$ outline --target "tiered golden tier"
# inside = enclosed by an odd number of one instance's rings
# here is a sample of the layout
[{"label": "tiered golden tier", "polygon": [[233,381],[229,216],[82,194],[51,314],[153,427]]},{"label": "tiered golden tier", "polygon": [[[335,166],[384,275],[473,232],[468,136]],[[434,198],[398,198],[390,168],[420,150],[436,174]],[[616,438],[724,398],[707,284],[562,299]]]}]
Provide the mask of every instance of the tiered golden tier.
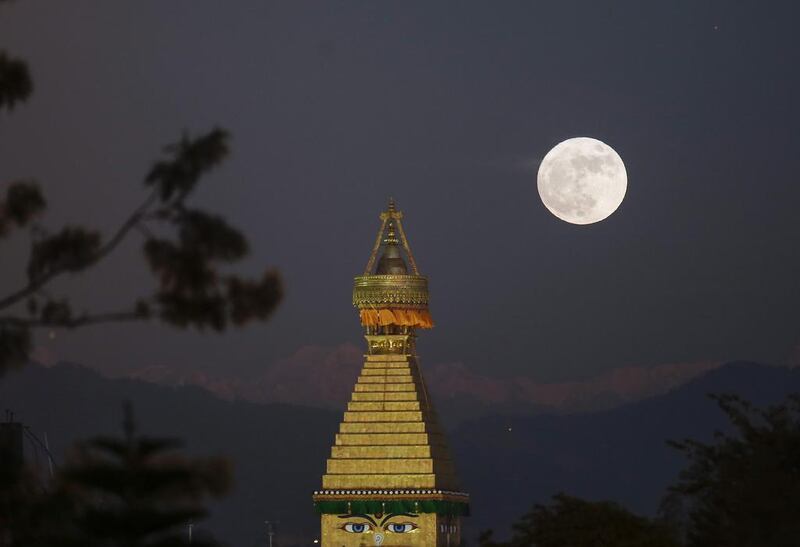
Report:
[{"label": "tiered golden tier", "polygon": [[444,437],[439,427],[414,355],[367,355],[360,375],[336,437],[322,482],[323,491],[433,490],[453,492],[458,489],[455,471]]},{"label": "tiered golden tier", "polygon": [[[336,436],[322,481],[323,489],[314,493],[314,503],[321,515],[322,547],[352,547],[369,545],[426,547],[459,545],[460,541],[460,517],[468,513],[469,496],[459,491],[457,478],[445,439],[439,427],[415,356],[403,353],[393,354],[371,354],[367,356]],[[412,346],[409,336],[368,336],[369,347],[394,347],[404,350]],[[406,338],[401,345],[397,338]]]}]

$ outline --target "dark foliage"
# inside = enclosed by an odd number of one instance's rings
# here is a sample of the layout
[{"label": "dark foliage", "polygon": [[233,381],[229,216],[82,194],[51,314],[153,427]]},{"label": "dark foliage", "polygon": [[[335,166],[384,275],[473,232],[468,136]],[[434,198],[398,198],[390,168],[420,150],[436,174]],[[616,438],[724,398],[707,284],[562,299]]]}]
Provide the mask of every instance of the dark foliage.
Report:
[{"label": "dark foliage", "polygon": [[[75,328],[99,322],[144,320],[156,317],[169,324],[180,327],[210,328],[220,331],[231,325],[239,327],[253,320],[266,321],[281,299],[282,287],[278,272],[269,269],[259,278],[251,280],[219,272],[219,265],[234,263],[247,255],[248,244],[244,235],[219,216],[186,205],[186,201],[203,175],[221,163],[229,152],[228,135],[224,130],[215,129],[196,138],[184,135],[179,142],[165,147],[165,156],[153,165],[143,181],[150,192],[144,200],[109,238],[104,238],[99,232],[80,226],[68,226],[49,234],[40,225],[35,227],[27,269],[28,284],[0,298],[0,310],[11,310],[26,303],[25,314],[0,315],[0,374],[6,368],[24,363],[30,348],[31,330],[37,328]],[[73,313],[69,298],[51,295],[43,290],[53,279],[64,274],[82,272],[89,269],[115,250],[123,239],[135,231],[142,233],[144,255],[156,277],[157,285],[152,294],[137,299],[131,306],[109,313]],[[29,180],[10,184],[0,204],[0,237],[8,235],[13,227],[25,227],[45,209],[46,203],[37,185]],[[25,97],[7,85],[11,80],[0,79],[0,96]]]},{"label": "dark foliage", "polygon": [[27,269],[27,276],[30,281],[34,281],[55,275],[62,272],[74,272],[85,268],[90,265],[100,246],[100,233],[86,230],[82,227],[64,227],[64,228],[55,235],[44,237],[33,243]]},{"label": "dark foliage", "polygon": [[155,187],[158,191],[160,200],[164,203],[181,203],[185,198],[195,187],[200,177],[206,172],[220,163],[229,153],[227,131],[217,128],[206,135],[196,139],[192,139],[184,135],[180,141],[164,148],[171,158],[155,163],[145,179],[146,184]]},{"label": "dark foliage", "polygon": [[687,543],[690,547],[717,545],[728,547],[785,547],[796,546],[800,537],[800,521],[797,511],[800,506],[800,396],[794,395],[781,405],[760,409],[735,396],[714,396],[715,400],[728,417],[734,429],[733,434],[717,432],[713,444],[706,444],[691,440],[670,443],[689,458],[689,465],[681,474],[678,484],[672,488],[671,496],[682,500],[688,512]]},{"label": "dark foliage", "polygon": [[0,325],[0,373],[2,373],[5,367],[20,366],[26,362],[29,353],[32,345],[30,329],[21,326],[9,325]]},{"label": "dark foliage", "polygon": [[248,252],[247,241],[239,232],[228,225],[223,218],[195,210],[182,211],[178,217],[179,239],[182,246],[195,249],[199,253],[212,259],[227,261],[233,261],[243,258]]},{"label": "dark foliage", "polygon": [[[221,217],[201,210],[187,207],[186,200],[204,173],[220,163],[228,152],[227,133],[217,128],[195,139],[185,136],[177,144],[166,147],[166,157],[156,162],[145,179],[146,186],[151,187],[150,194],[112,236],[105,241],[98,232],[78,226],[68,226],[53,234],[45,234],[40,227],[33,240],[27,269],[28,285],[0,299],[0,310],[27,302],[27,315],[0,316],[0,369],[24,362],[29,348],[30,330],[38,327],[57,328],[75,328],[98,322],[143,320],[156,317],[169,324],[180,327],[210,328],[220,331],[231,325],[239,327],[251,321],[268,319],[281,299],[282,289],[279,273],[271,269],[254,281],[219,272],[219,265],[234,263],[246,256],[248,249],[247,239]],[[151,296],[139,298],[130,307],[111,313],[74,315],[68,298],[51,296],[42,290],[52,279],[63,274],[85,271],[106,257],[135,229],[144,236],[143,252],[158,282]],[[45,201],[34,184],[26,182],[12,185],[3,204],[0,226],[23,226],[44,209]],[[158,226],[159,238],[152,235],[152,225]]]},{"label": "dark foliage", "polygon": [[[212,531],[232,547],[266,547],[264,519],[278,519],[276,545],[286,547],[289,536],[310,538],[301,545],[311,545],[311,533],[318,533],[319,517],[310,505],[308,494],[319,487],[319,469],[330,450],[330,442],[342,417],[338,412],[303,406],[223,401],[208,391],[187,385],[168,389],[146,382],[107,378],[92,370],[77,366],[61,364],[53,367],[27,366],[24,370],[0,379],[0,419],[4,407],[13,408],[40,436],[46,430],[58,463],[63,449],[99,431],[118,432],[115,419],[107,414],[117,408],[120,400],[134,401],[139,432],[179,432],[194,455],[223,454],[235,463],[236,483],[233,491],[211,507],[212,517],[206,521],[195,521],[194,541]],[[48,462],[39,453],[39,469],[46,475]],[[34,453],[28,460],[35,465]]]},{"label": "dark foliage", "polygon": [[[25,61],[11,57],[6,53],[0,50],[0,110],[13,110],[17,103],[25,102],[33,92],[33,81],[30,75],[29,69]],[[10,3],[11,0],[0,0],[0,5]],[[0,234],[2,231],[2,222],[0,222]]]},{"label": "dark foliage", "polygon": [[[198,521],[206,516],[205,501],[225,494],[229,488],[231,473],[226,461],[219,459],[188,459],[175,452],[181,444],[173,440],[149,438],[136,434],[131,414],[127,409],[123,438],[99,437],[78,445],[67,464],[59,470],[51,489],[41,494],[17,486],[14,515],[7,523],[12,546],[159,547],[189,545],[186,523]],[[194,539],[192,545],[217,545],[210,541]]]},{"label": "dark foliage", "polygon": [[157,275],[160,285],[155,298],[160,319],[179,327],[194,326],[222,330],[231,323],[239,327],[250,320],[266,320],[279,301],[282,293],[280,279],[276,271],[267,271],[260,280],[252,281],[233,276],[221,276],[213,264],[232,262],[243,258],[248,250],[247,240],[222,218],[196,209],[189,209],[184,206],[184,198],[193,189],[200,174],[218,163],[227,154],[226,135],[225,131],[215,130],[193,142],[185,138],[179,143],[166,149],[173,156],[171,161],[163,160],[156,163],[147,178],[147,183],[155,186],[161,204],[152,216],[160,221],[171,225],[177,234],[176,240],[149,238],[145,244],[144,251],[153,272]]},{"label": "dark foliage", "polygon": [[728,547],[797,547],[800,534],[800,521],[797,517],[797,509],[800,505],[800,395],[795,394],[778,406],[759,408],[739,397],[731,395],[712,396],[727,418],[730,426],[729,432],[717,431],[711,443],[688,440],[668,443],[687,455],[688,464],[662,501],[659,518],[653,521],[636,516],[611,503],[593,503],[558,495],[551,506],[537,506],[514,525],[514,537],[507,543],[493,542],[491,531],[481,534],[482,547],[552,546],[577,547],[584,545],[685,545],[689,547],[723,546]]},{"label": "dark foliage", "polygon": [[27,65],[24,61],[10,57],[5,52],[0,52],[0,109],[12,110],[17,103],[26,101],[33,91],[33,83]]},{"label": "dark foliage", "polygon": [[[149,192],[143,201],[110,237],[105,238],[97,231],[81,226],[66,226],[52,234],[35,224],[27,270],[27,284],[0,297],[0,313],[11,312],[0,316],[0,375],[7,368],[24,364],[30,351],[33,328],[75,328],[101,322],[146,320],[154,317],[177,327],[211,328],[220,331],[231,325],[239,327],[251,321],[268,319],[282,298],[282,284],[277,271],[269,270],[253,281],[217,271],[220,265],[234,263],[247,255],[248,244],[244,235],[219,216],[187,206],[186,201],[204,175],[223,161],[229,153],[229,135],[222,129],[216,128],[203,135],[192,137],[185,134],[179,141],[164,148],[164,157],[155,162],[144,178],[144,183]],[[144,255],[157,279],[157,286],[153,292],[135,300],[131,305],[112,312],[74,314],[69,297],[52,295],[44,289],[58,276],[86,271],[112,253],[131,232],[139,232],[144,238]],[[13,229],[28,226],[47,206],[36,182],[25,180],[9,184],[4,197],[0,197],[0,237],[8,236]],[[0,52],[0,108],[10,109],[30,96],[33,86],[26,63]]]},{"label": "dark foliage", "polygon": [[5,235],[12,226],[24,227],[37,215],[45,209],[46,203],[36,183],[32,181],[18,181],[10,184],[7,189],[5,197],[0,200],[0,236]]},{"label": "dark foliage", "polygon": [[252,320],[266,320],[281,298],[281,288],[277,271],[267,271],[259,281],[249,281],[232,277],[227,279],[227,298],[230,305],[230,318],[235,325],[242,325]]},{"label": "dark foliage", "polygon": [[591,502],[562,494],[554,496],[552,505],[537,505],[513,525],[514,534],[509,543],[497,543],[493,541],[491,530],[480,535],[480,547],[677,547],[677,543],[668,529],[660,524],[633,514],[613,502]]},{"label": "dark foliage", "polygon": [[[281,298],[280,276],[271,271],[255,282],[217,273],[218,263],[231,263],[244,257],[248,249],[246,238],[222,218],[202,211],[187,209],[185,202],[203,175],[218,164],[228,155],[228,133],[215,129],[194,139],[186,135],[177,143],[165,148],[165,158],[155,163],[143,181],[149,193],[109,238],[82,226],[66,226],[52,234],[34,223],[25,285],[0,297],[0,323],[0,374],[9,367],[27,362],[33,329],[75,328],[94,323],[148,319],[156,316],[173,325],[223,329],[231,322],[238,326],[251,320],[266,320]],[[183,526],[205,516],[205,498],[224,495],[230,483],[230,470],[224,460],[185,459],[175,452],[176,441],[136,436],[131,412],[127,409],[123,439],[100,437],[79,445],[69,463],[60,469],[52,485],[41,485],[23,466],[0,459],[0,544],[12,546],[166,547],[190,544]],[[159,281],[154,293],[117,312],[74,314],[69,297],[50,295],[48,284],[56,277],[86,271],[112,253],[135,230],[145,236],[144,253]],[[10,183],[0,201],[0,238],[10,235],[13,229],[27,227],[47,206],[37,184],[27,180]],[[11,110],[32,95],[33,84],[27,64],[0,51],[0,110]],[[160,223],[160,239],[151,236],[150,223]],[[215,545],[209,540],[195,539],[191,545]]]}]

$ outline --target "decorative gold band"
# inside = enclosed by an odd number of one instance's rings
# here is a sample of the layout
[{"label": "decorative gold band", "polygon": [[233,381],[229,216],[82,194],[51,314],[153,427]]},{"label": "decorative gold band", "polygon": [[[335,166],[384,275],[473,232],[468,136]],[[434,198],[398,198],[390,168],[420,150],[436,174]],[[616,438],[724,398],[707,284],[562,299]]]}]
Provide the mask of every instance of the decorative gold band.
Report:
[{"label": "decorative gold band", "polygon": [[313,496],[314,501],[359,500],[383,500],[388,498],[395,499],[434,500],[450,501],[464,503],[469,503],[469,494],[463,492],[459,492],[440,490],[414,490],[329,490],[315,491]]},{"label": "decorative gold band", "polygon": [[423,309],[428,307],[428,282],[426,277],[418,275],[366,275],[355,277],[353,296],[353,305],[361,309],[394,308],[400,308]]}]

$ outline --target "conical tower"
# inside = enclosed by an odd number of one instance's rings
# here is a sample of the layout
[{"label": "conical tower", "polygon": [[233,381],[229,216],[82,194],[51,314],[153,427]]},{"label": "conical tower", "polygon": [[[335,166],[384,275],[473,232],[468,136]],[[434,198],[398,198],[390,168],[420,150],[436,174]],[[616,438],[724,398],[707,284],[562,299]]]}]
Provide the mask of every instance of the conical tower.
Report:
[{"label": "conical tower", "polygon": [[326,547],[397,546],[457,546],[460,542],[460,517],[468,514],[469,496],[460,490],[453,463],[424,382],[415,351],[416,330],[434,327],[428,308],[428,278],[420,275],[402,226],[403,215],[391,200],[388,209],[380,215],[381,226],[363,275],[354,278],[353,304],[359,310],[367,344],[364,364],[347,407],[322,479],[322,490],[313,493],[315,506],[321,514],[322,545]]}]

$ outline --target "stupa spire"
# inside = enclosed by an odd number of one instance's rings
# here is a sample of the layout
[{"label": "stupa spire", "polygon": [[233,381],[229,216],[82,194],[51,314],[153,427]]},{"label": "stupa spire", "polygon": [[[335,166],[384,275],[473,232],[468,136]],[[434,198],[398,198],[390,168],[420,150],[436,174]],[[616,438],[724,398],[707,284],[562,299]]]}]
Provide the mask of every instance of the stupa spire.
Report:
[{"label": "stupa spire", "polygon": [[358,309],[367,344],[365,360],[337,435],[322,480],[322,489],[314,493],[315,506],[321,514],[322,545],[331,547],[376,545],[393,546],[455,546],[460,544],[460,517],[468,513],[469,496],[460,491],[457,475],[422,376],[415,350],[416,330],[434,326],[428,309],[428,281],[418,271],[402,226],[402,214],[391,199],[388,208],[380,214],[381,226],[364,274],[355,278],[352,303]]}]

